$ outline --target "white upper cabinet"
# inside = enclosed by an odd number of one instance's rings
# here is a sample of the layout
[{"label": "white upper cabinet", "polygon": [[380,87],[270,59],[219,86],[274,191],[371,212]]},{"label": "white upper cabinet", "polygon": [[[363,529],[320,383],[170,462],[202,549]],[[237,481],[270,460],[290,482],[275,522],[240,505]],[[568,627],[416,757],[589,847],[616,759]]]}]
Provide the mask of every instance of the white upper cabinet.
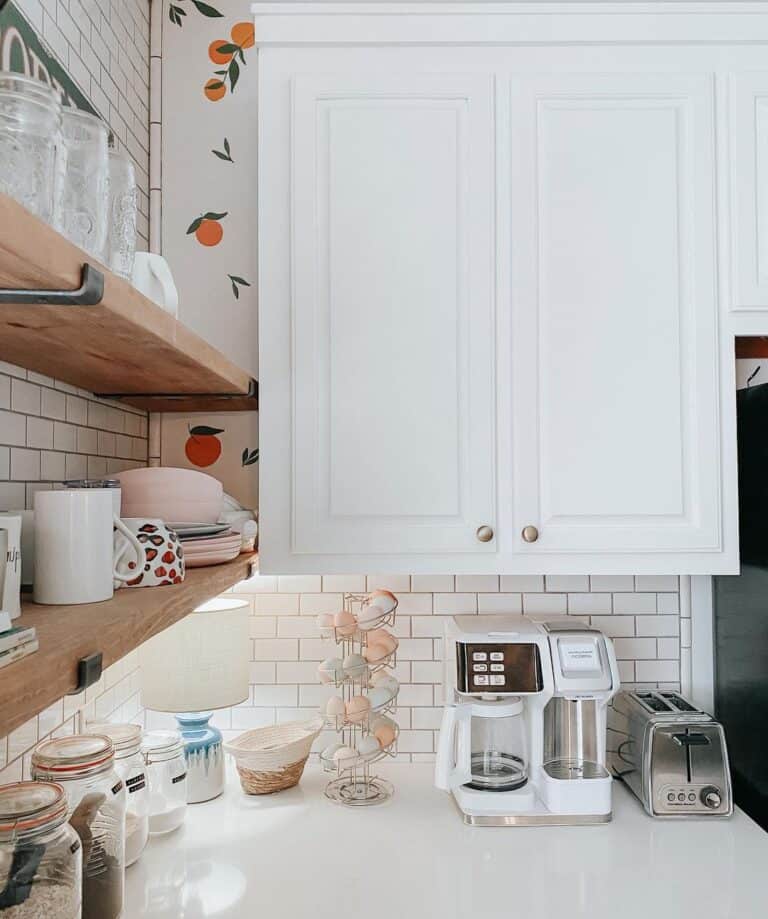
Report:
[{"label": "white upper cabinet", "polygon": [[[747,116],[750,78],[730,79],[767,51],[741,41],[768,38],[768,15],[731,17],[717,4],[702,4],[702,13],[647,6],[567,4],[539,14],[530,5],[259,3],[255,5],[259,65],[260,568],[266,573],[440,572],[449,573],[734,573],[738,571],[733,343],[726,323],[741,274],[729,276],[732,249],[747,252],[726,224],[749,222],[730,213],[728,167],[738,137],[758,130]],[[743,116],[726,143],[729,105]],[[755,266],[746,263],[742,276],[755,287]],[[743,188],[744,207],[761,210]]]},{"label": "white upper cabinet", "polygon": [[730,152],[731,216],[731,265],[730,304],[740,331],[764,335],[768,324],[768,72],[733,73],[728,81],[728,101]]},{"label": "white upper cabinet", "polygon": [[[613,73],[516,77],[511,80],[511,200],[512,250],[514,509],[515,529],[534,524],[540,534],[536,543],[520,541],[520,550],[538,555],[562,552],[638,552],[681,553],[720,550],[720,433],[718,415],[718,326],[715,273],[713,80],[710,75]],[[553,70],[559,56],[549,52]]]}]

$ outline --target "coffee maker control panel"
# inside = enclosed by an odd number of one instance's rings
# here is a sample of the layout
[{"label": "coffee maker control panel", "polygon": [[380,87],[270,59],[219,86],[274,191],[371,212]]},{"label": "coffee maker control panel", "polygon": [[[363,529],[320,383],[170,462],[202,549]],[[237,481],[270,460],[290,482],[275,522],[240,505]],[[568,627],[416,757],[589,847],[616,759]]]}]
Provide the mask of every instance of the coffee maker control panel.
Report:
[{"label": "coffee maker control panel", "polygon": [[457,688],[460,693],[471,694],[479,693],[512,694],[541,692],[543,686],[542,671],[538,645],[530,643],[456,643],[457,666]]}]

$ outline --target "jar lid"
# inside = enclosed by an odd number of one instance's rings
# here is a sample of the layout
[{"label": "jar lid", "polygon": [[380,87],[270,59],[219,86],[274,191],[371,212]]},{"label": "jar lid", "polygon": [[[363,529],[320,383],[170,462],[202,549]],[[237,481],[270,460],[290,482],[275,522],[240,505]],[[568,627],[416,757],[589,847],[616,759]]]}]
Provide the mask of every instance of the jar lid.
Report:
[{"label": "jar lid", "polygon": [[67,800],[65,790],[60,784],[49,782],[37,782],[27,781],[0,786],[0,835],[30,832],[45,828],[51,828],[65,821],[67,813]]},{"label": "jar lid", "polygon": [[85,772],[100,771],[109,767],[114,758],[114,745],[107,735],[77,735],[47,740],[38,745],[33,751],[31,761],[34,771],[52,774],[63,780]]},{"label": "jar lid", "polygon": [[92,489],[115,488],[122,487],[119,479],[109,479],[80,479],[66,480],[62,483],[66,488],[75,489]]},{"label": "jar lid", "polygon": [[184,743],[180,733],[176,731],[166,730],[159,730],[146,733],[142,739],[141,749],[149,761],[171,759],[182,753],[184,747]]},{"label": "jar lid", "polygon": [[107,125],[99,116],[77,108],[67,106],[62,109],[62,117],[65,122],[68,121],[72,124],[79,123],[90,128],[94,128],[107,134],[109,133]]},{"label": "jar lid", "polygon": [[0,93],[10,93],[23,95],[52,106],[56,108],[60,108],[60,96],[50,85],[40,80],[18,73],[10,71],[0,71]]},{"label": "jar lid", "polygon": [[89,722],[86,729],[91,733],[108,737],[113,742],[115,758],[119,759],[138,751],[141,744],[142,734],[142,729],[139,725],[127,723],[119,724],[104,722]]}]

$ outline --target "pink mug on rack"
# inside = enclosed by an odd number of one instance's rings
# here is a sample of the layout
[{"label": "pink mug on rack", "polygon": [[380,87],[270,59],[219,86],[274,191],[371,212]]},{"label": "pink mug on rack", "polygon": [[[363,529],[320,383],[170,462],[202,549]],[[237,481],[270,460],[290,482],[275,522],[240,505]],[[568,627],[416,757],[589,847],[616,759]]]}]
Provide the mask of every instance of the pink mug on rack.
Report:
[{"label": "pink mug on rack", "polygon": [[140,564],[134,546],[122,533],[116,531],[114,535],[114,549],[116,569],[121,573],[120,584],[116,581],[115,586],[140,587],[155,587],[181,583],[185,576],[185,566],[182,546],[175,531],[170,528],[160,519],[144,518],[123,518],[122,522],[140,544],[145,555]]}]

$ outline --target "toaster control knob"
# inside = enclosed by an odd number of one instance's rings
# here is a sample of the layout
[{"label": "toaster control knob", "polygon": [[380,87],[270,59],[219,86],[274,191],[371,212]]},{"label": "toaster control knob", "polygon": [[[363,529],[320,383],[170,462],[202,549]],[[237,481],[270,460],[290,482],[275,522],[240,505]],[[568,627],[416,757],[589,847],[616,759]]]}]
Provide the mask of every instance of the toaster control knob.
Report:
[{"label": "toaster control knob", "polygon": [[717,788],[709,786],[701,790],[701,800],[706,807],[710,809],[715,809],[719,808],[722,802],[721,794]]}]

